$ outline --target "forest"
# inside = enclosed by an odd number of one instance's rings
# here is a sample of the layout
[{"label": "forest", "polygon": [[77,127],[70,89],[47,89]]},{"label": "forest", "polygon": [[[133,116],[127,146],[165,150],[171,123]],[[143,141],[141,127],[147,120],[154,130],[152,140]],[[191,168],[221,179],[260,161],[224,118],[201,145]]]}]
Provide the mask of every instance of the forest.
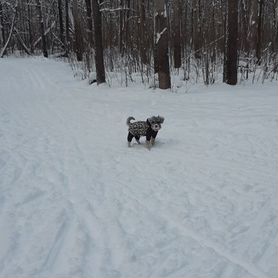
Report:
[{"label": "forest", "polygon": [[267,79],[277,79],[278,63],[277,53],[278,45],[278,19],[277,0],[115,0],[111,1],[101,0],[0,0],[0,57],[12,55],[37,55],[63,57],[69,61],[75,73],[80,75],[82,79],[87,79],[92,72],[98,84],[105,82],[110,78],[111,73],[120,73],[125,77],[121,79],[121,84],[127,86],[138,75],[142,83],[150,83],[153,79],[157,78],[159,88],[164,89],[171,88],[171,75],[180,75],[183,80],[195,83],[200,81],[207,85],[215,83],[216,80],[233,85],[249,79],[253,82],[263,82]]}]

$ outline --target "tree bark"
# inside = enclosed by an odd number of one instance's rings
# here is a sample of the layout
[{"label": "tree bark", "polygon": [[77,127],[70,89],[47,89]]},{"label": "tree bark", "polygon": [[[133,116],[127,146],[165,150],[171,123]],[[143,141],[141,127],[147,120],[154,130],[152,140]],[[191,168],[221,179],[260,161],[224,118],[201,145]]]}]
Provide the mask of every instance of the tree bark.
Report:
[{"label": "tree bark", "polygon": [[237,83],[237,61],[238,57],[237,52],[238,30],[238,0],[228,0],[228,23],[227,42],[227,46],[226,44],[227,50],[226,71],[226,83],[232,85],[236,85]]},{"label": "tree bark", "polygon": [[16,1],[14,9],[14,13],[11,25],[9,34],[6,42],[5,43],[5,44],[0,52],[0,58],[4,58],[3,57],[9,44],[14,30],[15,22],[17,15],[18,1]]},{"label": "tree bark", "polygon": [[42,8],[42,4],[40,0],[36,0],[38,13],[39,17],[40,24],[40,28],[42,44],[42,50],[44,57],[48,57],[47,47],[46,42],[45,30],[43,17]]},{"label": "tree bark", "polygon": [[174,0],[173,3],[174,7],[173,8],[174,13],[173,16],[173,34],[174,54],[174,67],[176,68],[180,68],[181,66],[181,16],[182,14],[181,13],[182,9],[180,0]]},{"label": "tree bark", "polygon": [[155,0],[155,44],[157,59],[156,58],[158,72],[159,86],[160,89],[166,89],[171,88],[171,84],[169,64],[168,45],[168,36],[167,19],[167,15],[164,0]]},{"label": "tree bark", "polygon": [[65,48],[66,52],[65,55],[68,56],[70,46],[70,42],[69,25],[69,0],[65,0],[65,38],[66,50]]},{"label": "tree bark", "polygon": [[78,9],[78,4],[77,0],[74,0],[73,3],[72,11],[73,11],[74,30],[74,48],[76,55],[76,57],[78,61],[82,61],[83,59],[84,48],[83,41],[82,31],[81,20]]},{"label": "tree bark", "polygon": [[59,27],[60,39],[62,43],[64,48],[66,47],[65,44],[64,28],[63,17],[62,3],[61,1],[63,0],[58,0],[58,6],[59,22]]},{"label": "tree bark", "polygon": [[87,29],[88,39],[90,47],[93,47],[94,43],[93,42],[93,28],[92,11],[92,5],[91,0],[85,0],[86,5],[87,21]]},{"label": "tree bark", "polygon": [[102,31],[102,22],[100,8],[98,0],[92,0],[92,6],[94,21],[95,42],[95,58],[96,68],[97,84],[105,83],[105,73],[103,56],[103,52]]},{"label": "tree bark", "polygon": [[139,40],[140,53],[141,59],[143,64],[147,64],[148,62],[146,50],[147,50],[147,46],[146,35],[147,37],[146,30],[146,17],[145,10],[146,12],[145,4],[145,0],[141,0],[140,3],[140,42]]},{"label": "tree bark", "polygon": [[263,20],[262,18],[263,12],[264,0],[259,0],[259,4],[258,9],[259,9],[258,14],[258,18],[257,35],[256,53],[256,55],[258,63],[262,62],[261,61],[261,57],[262,39],[262,24]]},{"label": "tree bark", "polygon": [[3,12],[2,2],[0,0],[0,25],[2,40],[1,39],[2,43],[2,46],[4,46],[6,40],[5,35],[4,21],[4,17]]}]

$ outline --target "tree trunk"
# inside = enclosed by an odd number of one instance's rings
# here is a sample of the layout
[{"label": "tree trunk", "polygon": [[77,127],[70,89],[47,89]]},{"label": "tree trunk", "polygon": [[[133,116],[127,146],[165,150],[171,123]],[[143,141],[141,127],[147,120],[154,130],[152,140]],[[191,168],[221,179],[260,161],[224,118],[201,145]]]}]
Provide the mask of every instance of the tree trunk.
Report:
[{"label": "tree trunk", "polygon": [[66,35],[65,39],[66,49],[66,56],[68,56],[70,46],[70,42],[69,27],[69,0],[65,0],[65,31]]},{"label": "tree trunk", "polygon": [[88,39],[90,47],[93,47],[93,30],[92,13],[92,9],[91,0],[85,0],[86,4],[87,21],[87,26],[88,32],[87,30],[88,38]]},{"label": "tree trunk", "polygon": [[58,0],[58,6],[59,22],[59,27],[60,39],[62,43],[64,48],[66,47],[65,44],[64,27],[63,18],[62,3],[61,1],[63,0]]},{"label": "tree trunk", "polygon": [[232,85],[236,85],[237,83],[237,61],[238,57],[237,52],[238,30],[238,0],[228,0],[228,22],[227,43],[227,51],[226,72],[226,83]]},{"label": "tree trunk", "polygon": [[78,5],[77,0],[74,0],[73,2],[73,6],[72,10],[73,12],[74,30],[74,48],[78,62],[83,60],[84,47],[83,42],[82,30],[81,19],[79,15]]},{"label": "tree trunk", "polygon": [[34,52],[33,45],[33,36],[32,19],[32,15],[33,15],[32,11],[32,7],[29,3],[28,6],[28,32],[29,36],[28,37],[30,50],[32,54]]},{"label": "tree trunk", "polygon": [[227,76],[226,78],[227,72],[227,46],[226,48],[227,40],[227,5],[226,0],[222,0],[222,4],[223,26],[223,80],[222,80],[225,84],[226,82]]},{"label": "tree trunk", "polygon": [[170,71],[169,67],[168,44],[168,38],[167,19],[167,15],[164,0],[155,0],[155,44],[157,59],[156,59],[158,71],[159,87],[161,89],[166,89],[171,88]]},{"label": "tree trunk", "polygon": [[0,0],[0,27],[2,39],[1,42],[2,40],[2,46],[4,46],[6,40],[5,36],[4,21],[4,17],[2,5],[2,3]]},{"label": "tree trunk", "polygon": [[97,84],[104,83],[105,83],[105,73],[103,55],[102,33],[102,22],[100,9],[99,5],[98,0],[92,0],[92,6],[94,21],[95,42],[95,58],[96,68]]},{"label": "tree trunk", "polygon": [[256,53],[257,60],[259,64],[261,61],[261,57],[262,39],[262,18],[263,12],[264,0],[259,0],[259,4],[258,8],[259,8],[258,14],[258,18],[257,35]]},{"label": "tree trunk", "polygon": [[145,10],[146,12],[145,5],[145,0],[141,0],[140,3],[140,42],[139,40],[140,54],[143,65],[148,63],[147,56],[147,52],[146,54],[147,49],[147,45],[146,38],[147,34],[146,33],[146,19]]},{"label": "tree trunk", "polygon": [[174,67],[176,68],[180,68],[181,66],[181,13],[182,9],[181,5],[180,0],[174,0],[173,3],[174,7],[173,8],[174,13],[173,16],[173,33],[174,53]]},{"label": "tree trunk", "polygon": [[15,22],[17,15],[18,1],[16,1],[14,11],[14,13],[11,25],[9,34],[6,42],[5,43],[5,44],[0,52],[0,58],[3,58],[4,55],[11,39],[12,35],[14,30]]},{"label": "tree trunk", "polygon": [[46,43],[45,29],[44,24],[42,9],[42,4],[40,0],[36,0],[38,13],[39,17],[40,24],[40,28],[42,43],[42,50],[44,57],[48,57],[48,55]]}]

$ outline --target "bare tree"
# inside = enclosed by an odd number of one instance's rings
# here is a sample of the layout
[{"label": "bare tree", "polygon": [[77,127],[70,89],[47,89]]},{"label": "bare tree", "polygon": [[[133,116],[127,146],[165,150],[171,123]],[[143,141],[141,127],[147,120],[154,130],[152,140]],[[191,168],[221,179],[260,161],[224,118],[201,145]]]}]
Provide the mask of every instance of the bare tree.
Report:
[{"label": "bare tree", "polygon": [[73,0],[73,4],[72,9],[74,25],[74,49],[78,61],[82,61],[83,59],[84,48],[83,33],[82,25],[81,21],[81,17],[78,6],[78,2],[77,0]]},{"label": "bare tree", "polygon": [[64,48],[66,47],[65,43],[64,26],[63,13],[62,4],[62,0],[58,0],[58,8],[59,22],[60,40],[63,45],[63,49]]},{"label": "bare tree", "polygon": [[13,16],[10,29],[8,37],[1,51],[0,52],[0,58],[4,58],[3,57],[10,42],[12,37],[13,32],[15,27],[15,23],[17,15],[18,4],[18,0],[17,2],[16,0],[15,5],[13,8]]},{"label": "bare tree", "polygon": [[236,85],[237,83],[237,72],[238,56],[237,51],[238,51],[237,47],[238,35],[238,0],[228,0],[228,16],[227,37],[227,42],[226,46],[227,50],[226,55],[227,53],[226,64],[226,83],[232,85]]},{"label": "bare tree", "polygon": [[159,84],[159,89],[166,89],[171,88],[171,84],[169,64],[168,47],[168,38],[167,17],[167,13],[165,5],[164,0],[155,0],[155,44],[157,59],[157,64]]},{"label": "bare tree", "polygon": [[96,68],[97,80],[97,84],[104,83],[105,83],[105,73],[103,55],[102,31],[102,21],[99,3],[98,0],[92,0],[92,6],[94,21],[95,41],[95,58]]},{"label": "bare tree", "polygon": [[69,21],[69,1],[71,0],[65,0],[65,29],[66,37],[65,35],[66,51],[66,56],[68,56],[69,49],[70,45],[70,35],[69,28],[70,30],[69,24],[70,26]]},{"label": "bare tree", "polygon": [[174,56],[174,67],[176,68],[180,68],[181,66],[181,13],[182,9],[181,2],[180,0],[174,0],[173,3],[173,36]]},{"label": "bare tree", "polygon": [[256,53],[256,56],[259,64],[261,62],[261,58],[262,44],[262,30],[263,18],[263,14],[264,0],[259,0],[259,7],[258,5],[259,10],[258,12],[257,35]]},{"label": "bare tree", "polygon": [[94,43],[93,42],[93,28],[92,11],[92,5],[91,0],[85,0],[86,5],[87,21],[87,29],[88,39],[90,47],[92,47]]},{"label": "bare tree", "polygon": [[0,27],[1,35],[0,33],[1,37],[1,43],[3,47],[5,42],[6,41],[5,34],[4,22],[4,19],[3,8],[1,0],[0,3]]},{"label": "bare tree", "polygon": [[42,50],[44,57],[48,57],[47,47],[46,42],[45,29],[44,25],[44,21],[42,7],[42,0],[36,0],[38,15],[39,15],[40,29],[41,38],[42,44]]},{"label": "bare tree", "polygon": [[[127,80],[133,81],[133,74],[139,72],[143,82],[149,81],[155,71],[158,75],[160,88],[167,88],[171,87],[170,69],[182,67],[184,74],[184,80],[193,80],[198,83],[202,79],[205,84],[213,83],[219,71],[223,65],[223,82],[236,83],[237,64],[239,64],[238,72],[247,80],[254,68],[269,72],[264,77],[273,76],[277,73],[278,25],[277,0],[133,0],[98,1],[89,0],[0,0],[0,44],[2,56],[17,50],[29,53],[40,52],[46,56],[50,53],[59,53],[63,47],[66,55],[76,67],[81,67],[85,79],[92,68],[96,67],[100,81],[105,80],[104,63],[112,71],[117,71],[125,74],[125,78],[121,78],[121,82],[127,84]],[[16,17],[14,12],[15,4],[18,2]],[[75,63],[76,59],[81,63]]]}]

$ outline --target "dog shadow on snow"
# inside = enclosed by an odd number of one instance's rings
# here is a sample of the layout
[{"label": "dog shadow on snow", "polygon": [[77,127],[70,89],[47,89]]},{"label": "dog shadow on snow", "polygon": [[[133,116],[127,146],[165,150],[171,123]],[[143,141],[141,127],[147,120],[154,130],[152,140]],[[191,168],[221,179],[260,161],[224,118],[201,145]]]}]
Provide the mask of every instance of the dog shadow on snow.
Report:
[{"label": "dog shadow on snow", "polygon": [[[175,146],[180,145],[181,142],[180,141],[176,139],[166,138],[161,138],[156,140],[154,145],[151,147],[150,151],[156,149],[164,149],[166,148],[170,150],[173,148],[170,146]],[[126,149],[135,150],[144,149],[148,150],[146,143],[142,140],[143,141],[139,144],[136,142],[132,142],[130,146],[131,147]]]}]

